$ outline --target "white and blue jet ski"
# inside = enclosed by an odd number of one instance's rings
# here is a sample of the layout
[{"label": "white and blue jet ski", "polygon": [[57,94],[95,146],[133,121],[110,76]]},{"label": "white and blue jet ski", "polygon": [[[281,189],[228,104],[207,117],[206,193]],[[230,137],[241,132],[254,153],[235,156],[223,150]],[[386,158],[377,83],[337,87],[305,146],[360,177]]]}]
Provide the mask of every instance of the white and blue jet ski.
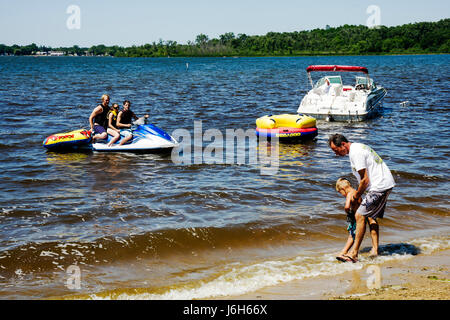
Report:
[{"label": "white and blue jet ski", "polygon": [[160,128],[152,124],[140,124],[131,130],[133,135],[132,139],[128,142],[122,145],[119,145],[120,141],[125,138],[122,134],[119,140],[109,147],[108,144],[112,138],[109,134],[107,139],[94,142],[90,146],[92,150],[104,152],[137,152],[158,153],[171,152],[171,150],[179,145],[177,141],[170,135]]}]

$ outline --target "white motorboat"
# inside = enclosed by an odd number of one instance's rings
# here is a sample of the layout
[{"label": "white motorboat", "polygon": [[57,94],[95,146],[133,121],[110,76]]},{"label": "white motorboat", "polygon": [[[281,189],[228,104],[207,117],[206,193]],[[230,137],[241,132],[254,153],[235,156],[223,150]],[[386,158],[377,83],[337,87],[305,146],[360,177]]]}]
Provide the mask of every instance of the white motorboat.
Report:
[{"label": "white motorboat", "polygon": [[[324,65],[312,65],[306,69],[312,88],[305,96],[302,100],[297,111],[300,114],[305,114],[313,117],[317,119],[324,119],[330,121],[363,121],[377,115],[382,105],[382,101],[387,93],[386,89],[375,84],[373,79],[369,78],[368,69],[364,67],[354,66]],[[311,76],[311,72],[320,72],[360,72],[366,74],[363,76],[356,76],[354,86],[350,85],[344,85],[340,75],[327,75],[319,79],[314,86]]]}]

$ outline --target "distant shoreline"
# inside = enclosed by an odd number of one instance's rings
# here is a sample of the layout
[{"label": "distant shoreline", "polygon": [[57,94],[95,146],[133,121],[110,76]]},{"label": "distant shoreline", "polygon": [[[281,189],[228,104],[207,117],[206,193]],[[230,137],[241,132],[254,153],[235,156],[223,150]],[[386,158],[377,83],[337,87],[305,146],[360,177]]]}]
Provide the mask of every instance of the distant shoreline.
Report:
[{"label": "distant shoreline", "polygon": [[296,55],[260,55],[226,56],[161,56],[128,57],[117,56],[90,55],[82,55],[78,56],[70,55],[53,56],[49,55],[0,55],[0,57],[26,57],[49,58],[57,58],[66,57],[81,58],[79,57],[97,58],[101,57],[106,58],[155,58],[159,59],[176,58],[273,58],[306,57],[327,57],[354,56],[358,57],[371,56],[405,56],[436,55],[446,55],[450,54],[450,53],[388,53],[366,54],[318,54],[310,53],[312,54]]},{"label": "distant shoreline", "polygon": [[112,45],[108,46],[103,44],[82,47],[75,45],[68,47],[52,47],[33,43],[28,45],[19,45],[15,44],[11,46],[0,44],[0,54],[11,54],[20,56],[33,55],[45,56],[50,55],[61,56],[65,55],[84,56],[144,57],[237,57],[257,57],[324,56],[368,55],[386,55],[446,54],[450,53],[450,37],[448,31],[450,27],[450,18],[434,22],[419,22],[390,27],[380,26],[370,28],[363,25],[346,25],[333,28],[328,26],[323,29],[317,29],[306,31],[280,32],[269,32],[264,35],[248,35],[240,33],[236,35],[231,31],[211,39],[203,33],[196,36],[195,40],[182,44],[172,40],[165,41],[161,39],[157,42],[127,46]]}]

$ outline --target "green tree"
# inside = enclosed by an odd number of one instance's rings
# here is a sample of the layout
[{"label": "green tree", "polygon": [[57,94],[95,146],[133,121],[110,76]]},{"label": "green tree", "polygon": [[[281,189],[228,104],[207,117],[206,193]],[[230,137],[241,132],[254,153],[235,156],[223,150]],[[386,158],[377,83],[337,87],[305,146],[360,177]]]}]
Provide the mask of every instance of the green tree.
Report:
[{"label": "green tree", "polygon": [[195,43],[200,46],[203,46],[208,42],[209,38],[207,35],[203,34],[200,34],[196,36]]}]

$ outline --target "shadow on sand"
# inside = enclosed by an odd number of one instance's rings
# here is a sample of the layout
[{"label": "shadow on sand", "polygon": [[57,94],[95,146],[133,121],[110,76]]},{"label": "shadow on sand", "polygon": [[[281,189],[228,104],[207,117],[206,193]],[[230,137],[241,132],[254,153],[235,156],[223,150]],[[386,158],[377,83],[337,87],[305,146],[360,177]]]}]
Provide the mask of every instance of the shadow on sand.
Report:
[{"label": "shadow on sand", "polygon": [[[411,244],[405,243],[399,243],[397,244],[389,244],[383,245],[379,247],[379,255],[382,256],[390,256],[395,254],[404,255],[416,255],[420,254],[420,248],[417,247]],[[371,248],[372,247],[366,247],[361,250],[361,253],[366,253],[370,252]]]}]

